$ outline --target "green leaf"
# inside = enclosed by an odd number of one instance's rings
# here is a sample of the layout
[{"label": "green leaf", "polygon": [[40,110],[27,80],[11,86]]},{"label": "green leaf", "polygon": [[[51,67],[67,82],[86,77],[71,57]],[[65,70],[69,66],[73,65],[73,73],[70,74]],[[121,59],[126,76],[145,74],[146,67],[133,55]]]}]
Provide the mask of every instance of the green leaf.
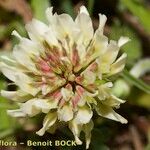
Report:
[{"label": "green leaf", "polygon": [[14,130],[12,129],[8,129],[1,131],[0,129],[0,139],[3,139],[9,136],[10,134],[11,136],[14,132]]},{"label": "green leaf", "polygon": [[138,105],[144,107],[148,109],[150,108],[150,94],[145,93],[143,94],[136,98],[138,99],[136,100]]},{"label": "green leaf", "polygon": [[[5,81],[1,79],[0,81],[0,90],[4,89],[5,87],[6,89],[6,82]],[[0,77],[1,78],[1,75]]]},{"label": "green leaf", "polygon": [[110,150],[107,146],[103,144],[98,143],[94,145],[93,144],[92,149],[95,150]]},{"label": "green leaf", "polygon": [[147,136],[148,142],[147,146],[143,149],[145,150],[150,150],[150,130],[148,130]]},{"label": "green leaf", "polygon": [[31,4],[33,11],[33,13],[34,17],[44,22],[47,22],[45,12],[48,7],[50,7],[50,3],[49,0],[31,0]]},{"label": "green leaf", "polygon": [[107,134],[105,134],[106,130],[106,128],[101,127],[101,129],[97,128],[94,128],[92,132],[91,146],[92,150],[109,150],[109,148],[104,144],[109,138],[110,134],[108,131]]},{"label": "green leaf", "polygon": [[11,34],[13,30],[17,30],[22,36],[26,36],[26,32],[24,28],[23,24],[17,21],[13,21],[9,23],[9,26],[4,25],[0,25],[0,40],[4,40],[9,37],[11,37]]},{"label": "green leaf", "polygon": [[[15,107],[14,103],[13,105],[9,103],[9,101],[3,97],[0,96],[0,130],[4,130],[12,128],[17,125],[14,124],[14,119],[12,117],[8,116],[6,111],[7,109],[11,109]],[[5,89],[6,89],[6,84],[4,80],[0,80],[0,90]],[[2,78],[1,75],[0,77]]]},{"label": "green leaf", "polygon": [[12,126],[12,119],[9,115],[8,117],[6,110],[7,110],[7,108],[2,106],[6,105],[4,106],[9,105],[8,102],[8,100],[2,97],[0,97],[0,130],[5,129],[11,128]]},{"label": "green leaf", "polygon": [[150,150],[150,143],[149,143],[144,150]]},{"label": "green leaf", "polygon": [[133,15],[137,16],[139,20],[139,21],[143,26],[146,31],[150,33],[150,18],[149,20],[150,14],[150,10],[140,3],[134,0],[122,0],[120,1],[123,6],[133,13]]},{"label": "green leaf", "polygon": [[92,16],[94,4],[94,0],[88,0],[88,10],[91,16]]},{"label": "green leaf", "polygon": [[150,86],[142,81],[142,80],[136,78],[132,75],[126,70],[124,70],[122,74],[122,76],[126,81],[140,89],[145,92],[150,94]]},{"label": "green leaf", "polygon": [[73,5],[71,1],[69,0],[63,0],[61,4],[62,9],[67,13],[73,17],[75,17]]}]

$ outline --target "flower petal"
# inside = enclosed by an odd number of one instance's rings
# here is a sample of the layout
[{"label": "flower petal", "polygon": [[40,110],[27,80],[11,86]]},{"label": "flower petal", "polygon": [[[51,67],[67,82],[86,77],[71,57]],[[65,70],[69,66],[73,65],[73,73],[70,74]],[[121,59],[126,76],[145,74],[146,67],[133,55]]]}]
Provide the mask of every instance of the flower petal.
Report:
[{"label": "flower petal", "polygon": [[13,117],[25,117],[27,115],[23,112],[22,111],[21,109],[17,109],[15,110],[7,110],[7,114]]},{"label": "flower petal", "polygon": [[131,40],[127,37],[120,37],[120,39],[118,41],[118,46],[120,47],[124,45],[125,44]]},{"label": "flower petal", "polygon": [[11,32],[13,33],[10,35],[12,35],[16,36],[20,41],[22,39],[21,35],[15,30]]},{"label": "flower petal", "polygon": [[43,136],[46,130],[47,130],[52,126],[53,126],[57,119],[57,113],[55,112],[49,112],[45,117],[43,123],[43,127],[37,132],[35,133],[39,135],[39,136]]},{"label": "flower petal", "polygon": [[69,127],[71,131],[72,131],[75,138],[76,143],[79,145],[83,144],[81,143],[83,142],[79,139],[80,133],[82,129],[82,125],[81,124],[77,124],[75,120],[74,119],[69,122]]},{"label": "flower petal", "polygon": [[110,89],[113,85],[112,82],[108,82],[104,84],[102,84],[99,86],[98,87],[99,92],[98,97],[100,100],[105,100],[105,99],[110,97]]},{"label": "flower petal", "polygon": [[96,78],[96,74],[93,72],[89,70],[85,70],[83,73],[84,77],[84,83],[85,85],[89,84],[93,84],[95,82]]},{"label": "flower petal", "polygon": [[81,6],[80,9],[80,14],[82,13],[86,13],[84,14],[89,15],[87,8],[85,6]]},{"label": "flower petal", "polygon": [[83,42],[85,45],[89,45],[88,44],[92,38],[93,36],[94,31],[93,28],[92,22],[90,17],[85,7],[83,5],[80,9],[80,12],[76,18],[75,21],[79,28],[80,28],[81,32],[80,36],[81,36],[83,37],[79,37],[77,38],[83,40]]},{"label": "flower petal", "polygon": [[86,105],[82,107],[79,107],[78,111],[75,117],[75,120],[77,124],[85,124],[89,122],[93,115],[93,111],[87,106]]},{"label": "flower petal", "polygon": [[127,123],[127,120],[118,114],[109,106],[104,105],[100,103],[98,103],[97,107],[96,105],[96,110],[99,115],[103,117],[117,121],[122,123],[125,124]]},{"label": "flower petal", "polygon": [[9,91],[1,90],[1,95],[6,98],[16,101],[20,102],[24,102],[28,100],[28,99],[32,97],[32,96],[20,90],[16,91]]},{"label": "flower petal", "polygon": [[17,63],[14,59],[13,57],[12,59],[12,54],[10,57],[8,53],[4,53],[4,55],[0,56],[0,61],[1,61],[8,65],[16,66],[17,64]]},{"label": "flower petal", "polygon": [[34,116],[41,112],[46,113],[48,113],[50,109],[56,108],[57,106],[58,101],[57,103],[57,101],[42,99],[35,98],[33,99],[32,99],[21,105],[21,109],[22,111],[30,116]]},{"label": "flower petal", "polygon": [[31,86],[32,81],[33,82],[31,78],[22,72],[21,69],[18,69],[14,67],[6,65],[5,63],[1,62],[0,63],[0,69],[5,76],[12,81],[17,85],[19,86],[21,90],[27,93],[31,93],[30,94],[35,96],[39,91],[40,89],[38,88],[34,88],[36,87]]},{"label": "flower petal", "polygon": [[59,15],[55,14],[50,17],[50,20],[54,21],[50,24],[50,26],[54,32],[58,40],[61,41],[61,42],[66,49],[67,47],[66,51],[69,53],[70,53],[69,50],[70,52],[70,47],[72,47],[74,43],[74,41],[78,38],[79,30],[77,27],[77,26],[71,17],[67,14],[63,14]]},{"label": "flower petal", "polygon": [[47,19],[49,22],[51,26],[56,24],[56,19],[55,21],[56,17],[57,16],[53,15],[53,7],[50,7],[46,9],[46,15]]},{"label": "flower petal", "polygon": [[62,88],[61,89],[61,93],[63,97],[64,100],[66,101],[70,100],[70,99],[73,95],[72,89]]},{"label": "flower petal", "polygon": [[116,62],[111,65],[110,75],[111,75],[119,73],[124,69],[127,56],[126,52],[125,54],[124,52],[117,60]]},{"label": "flower petal", "polygon": [[100,32],[98,33],[103,34],[104,27],[107,20],[107,17],[105,15],[101,14],[99,14],[99,26],[96,32]]},{"label": "flower petal", "polygon": [[125,100],[120,99],[113,95],[110,96],[110,97],[100,102],[103,102],[101,103],[112,107],[119,108],[121,103],[125,103]]},{"label": "flower petal", "polygon": [[93,129],[94,125],[93,121],[91,120],[90,122],[84,125],[83,126],[83,131],[85,132],[86,144],[86,149],[89,149],[89,147],[91,140],[91,130]]},{"label": "flower petal", "polygon": [[32,21],[27,24],[26,23],[26,27],[25,25],[26,29],[28,32],[30,39],[36,42],[41,41],[43,40],[42,35],[48,31],[48,26],[42,22],[36,19],[32,19]]},{"label": "flower petal", "polygon": [[65,105],[61,108],[58,109],[58,117],[60,121],[65,121],[66,122],[72,119],[73,117],[73,112],[72,107],[66,104],[67,105]]},{"label": "flower petal", "polygon": [[[54,46],[59,47],[60,49],[58,41],[56,37],[56,34],[50,26],[49,28],[43,35],[43,39],[45,39],[45,40],[51,47]],[[50,35],[52,36],[49,36]]]},{"label": "flower petal", "polygon": [[[22,50],[21,45],[16,45],[13,50],[13,55],[18,63],[19,63],[24,66],[31,71],[36,72],[37,72],[37,70],[34,62],[33,62],[31,57],[29,57],[33,54],[30,53],[30,54]],[[32,48],[28,48],[28,46],[24,44],[23,48],[24,47],[25,47],[29,50]]]},{"label": "flower petal", "polygon": [[22,79],[23,79],[28,82],[32,81],[31,80],[30,78],[18,69],[15,67],[10,66],[2,62],[0,62],[0,68],[2,72],[7,78],[16,83],[18,79],[22,77]]},{"label": "flower petal", "polygon": [[108,38],[106,36],[102,35],[98,34],[100,33],[95,33],[94,37],[93,41],[94,39],[94,46],[93,44],[95,51],[95,56],[96,54],[95,58],[99,56],[99,57],[103,56],[104,52],[105,52],[108,44]]},{"label": "flower petal", "polygon": [[102,62],[103,63],[105,63],[112,64],[115,60],[118,54],[119,50],[119,48],[117,42],[111,40],[107,48],[106,52],[105,52],[103,57],[101,58],[103,59]]}]

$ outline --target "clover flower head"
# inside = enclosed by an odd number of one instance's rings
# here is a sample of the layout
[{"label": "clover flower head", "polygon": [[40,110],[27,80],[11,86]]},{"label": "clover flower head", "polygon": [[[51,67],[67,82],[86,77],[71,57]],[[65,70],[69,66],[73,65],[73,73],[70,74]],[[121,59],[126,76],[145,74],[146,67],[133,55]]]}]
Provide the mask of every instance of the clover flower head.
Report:
[{"label": "clover flower head", "polygon": [[126,102],[118,98],[111,93],[111,89],[113,85],[111,81],[111,77],[121,72],[125,65],[126,55],[125,53],[118,57],[118,54],[121,46],[130,40],[126,37],[122,37],[117,41],[109,40],[103,33],[105,24],[107,19],[105,15],[99,14],[99,24],[98,28],[94,33],[94,31],[91,19],[87,10],[84,6],[81,6],[78,15],[74,21],[68,14],[52,14],[53,7],[46,9],[46,15],[49,23],[45,24],[38,20],[34,19],[26,25],[26,29],[30,38],[21,37],[15,30],[12,34],[19,38],[20,42],[13,49],[13,58],[2,56],[3,61],[0,62],[0,69],[4,75],[18,86],[17,91],[1,91],[1,95],[18,103],[20,108],[16,110],[8,110],[8,114],[15,117],[23,117],[28,116],[32,117],[40,113],[45,113],[45,117],[43,123],[43,127],[38,131],[36,133],[41,136],[47,131],[53,133],[58,126],[62,123],[67,123],[75,138],[76,143],[80,145],[82,142],[79,138],[81,131],[85,132],[86,143],[86,147],[88,150],[91,138],[91,131],[93,127],[92,117],[94,109],[100,116],[124,123],[128,121],[115,112],[112,108],[119,108],[120,104]]}]

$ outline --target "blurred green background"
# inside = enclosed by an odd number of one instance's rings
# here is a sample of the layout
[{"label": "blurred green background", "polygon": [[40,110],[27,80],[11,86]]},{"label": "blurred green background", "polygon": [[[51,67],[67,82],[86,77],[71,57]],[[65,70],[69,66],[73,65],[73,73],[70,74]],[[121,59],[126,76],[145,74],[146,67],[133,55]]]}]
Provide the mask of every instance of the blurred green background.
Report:
[{"label": "blurred green background", "polygon": [[[119,123],[99,117],[95,114],[94,119],[95,126],[92,132],[92,141],[89,149],[96,150],[150,150],[150,1],[148,0],[0,0],[0,55],[9,55],[14,45],[18,42],[17,39],[11,36],[11,31],[16,30],[23,36],[28,36],[23,26],[34,17],[45,22],[46,24],[45,9],[50,6],[54,6],[54,11],[60,13],[64,12],[70,14],[74,19],[77,14],[80,6],[85,5],[89,11],[93,21],[93,25],[95,29],[98,27],[98,12],[106,15],[108,19],[105,28],[105,34],[112,39],[118,40],[120,36],[127,36],[132,40],[122,48],[120,52],[126,52],[128,55],[126,69],[114,83],[114,87],[112,92],[121,98],[128,101],[120,107],[122,108],[116,110],[130,122],[126,126]],[[11,141],[25,142],[28,138],[37,141],[65,139],[73,140],[73,135],[66,127],[61,130],[57,130],[55,134],[52,135],[47,133],[42,137],[37,136],[34,132],[42,126],[43,115],[42,114],[33,118],[20,118],[18,119],[7,116],[6,110],[15,108],[16,104],[0,96],[0,139]],[[85,143],[81,146],[71,147],[27,147],[25,145],[12,148],[15,150],[21,149],[25,150],[38,149],[71,150],[73,149],[78,150],[85,150]],[[0,73],[0,89],[14,90],[16,87]],[[0,149],[12,149],[11,147],[0,147]],[[80,138],[84,139],[83,134]]]}]

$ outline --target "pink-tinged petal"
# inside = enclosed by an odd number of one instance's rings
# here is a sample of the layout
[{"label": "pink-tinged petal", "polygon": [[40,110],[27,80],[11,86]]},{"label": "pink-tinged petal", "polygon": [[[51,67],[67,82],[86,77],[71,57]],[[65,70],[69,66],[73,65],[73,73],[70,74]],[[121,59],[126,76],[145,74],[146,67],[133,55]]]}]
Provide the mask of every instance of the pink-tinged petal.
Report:
[{"label": "pink-tinged petal", "polygon": [[52,94],[51,95],[52,99],[57,100],[59,101],[62,97],[62,95],[60,91],[57,91]]},{"label": "pink-tinged petal", "polygon": [[54,54],[56,53],[49,50],[48,53],[46,50],[45,55],[46,55],[45,58],[46,56],[45,60],[48,64],[53,72],[60,74],[63,72],[61,71],[65,68],[63,68],[64,66],[61,60],[60,59],[59,53]]},{"label": "pink-tinged petal", "polygon": [[82,83],[84,78],[81,76],[77,76],[79,77],[76,77],[75,81],[79,84],[81,84]]},{"label": "pink-tinged petal", "polygon": [[81,96],[82,96],[85,91],[81,86],[76,86],[76,90],[80,97]]},{"label": "pink-tinged petal", "polygon": [[76,93],[74,97],[73,97],[71,101],[72,101],[73,108],[77,108],[76,107],[81,98],[77,93]]},{"label": "pink-tinged petal", "polygon": [[52,71],[50,67],[47,62],[41,59],[38,63],[39,67],[40,67],[41,71],[45,73],[50,72]]},{"label": "pink-tinged petal", "polygon": [[97,67],[97,63],[95,62],[93,62],[88,68],[89,70],[93,72],[96,71]]},{"label": "pink-tinged petal", "polygon": [[60,108],[61,107],[65,105],[66,101],[62,98],[59,103]]},{"label": "pink-tinged petal", "polygon": [[96,78],[96,73],[93,72],[88,69],[89,70],[85,70],[83,73],[84,79],[83,84],[85,85],[89,84],[93,84],[95,82]]},{"label": "pink-tinged petal", "polygon": [[48,49],[46,53],[47,59],[48,61],[49,59],[54,61],[56,62],[59,62],[60,60],[60,53],[58,49],[59,48],[49,48],[48,46]]},{"label": "pink-tinged petal", "polygon": [[76,93],[77,97],[75,97],[73,104],[76,108],[76,105],[80,106],[84,106],[86,102],[86,100],[84,98],[85,90],[80,86],[76,86]]},{"label": "pink-tinged petal", "polygon": [[90,84],[86,86],[87,89],[92,92],[95,92],[97,88],[95,84]]},{"label": "pink-tinged petal", "polygon": [[73,66],[75,66],[79,64],[79,56],[78,52],[76,48],[74,48],[72,54],[72,62]]},{"label": "pink-tinged petal", "polygon": [[59,89],[58,91],[57,91],[53,93],[48,94],[46,95],[48,99],[52,100],[50,101],[55,101],[57,104],[58,106],[62,98],[62,95]]},{"label": "pink-tinged petal", "polygon": [[71,84],[67,84],[65,88],[69,89],[67,90],[72,90],[72,88]]}]

